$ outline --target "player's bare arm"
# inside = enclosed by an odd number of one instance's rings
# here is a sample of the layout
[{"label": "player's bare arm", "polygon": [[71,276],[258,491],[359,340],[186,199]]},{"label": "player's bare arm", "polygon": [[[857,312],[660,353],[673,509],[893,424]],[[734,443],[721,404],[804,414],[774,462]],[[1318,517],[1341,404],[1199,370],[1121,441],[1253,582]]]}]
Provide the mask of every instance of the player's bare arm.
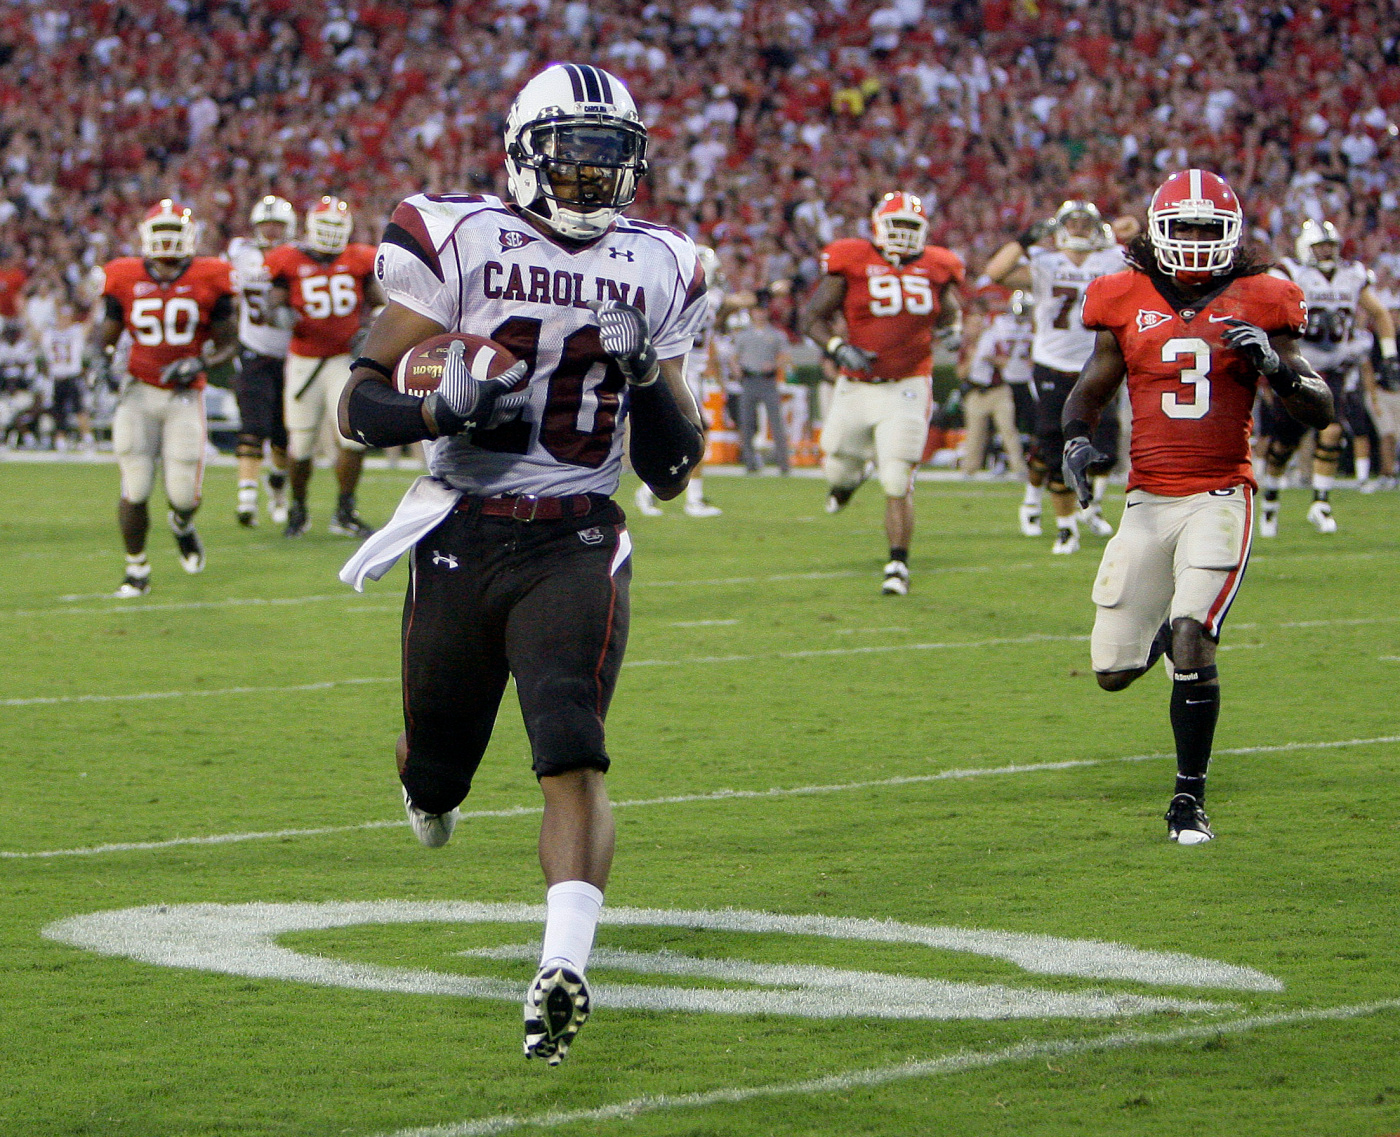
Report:
[{"label": "player's bare arm", "polygon": [[211,350],[206,350],[203,356],[204,363],[212,368],[232,359],[238,350],[238,326],[236,308],[230,304],[229,313],[211,324],[210,335]]},{"label": "player's bare arm", "polygon": [[1028,289],[1031,285],[1031,275],[1029,265],[1025,263],[1026,247],[1018,239],[1009,242],[996,252],[985,267],[984,273],[993,282],[1015,289]]},{"label": "player's bare arm", "polygon": [[844,276],[829,274],[823,277],[811,299],[799,318],[799,331],[821,348],[827,357],[839,366],[855,371],[867,370],[874,361],[874,353],[858,348],[847,342],[836,330],[833,319],[842,308],[847,290],[847,283]]},{"label": "player's bare arm", "polygon": [[1273,336],[1270,341],[1284,366],[1293,372],[1298,380],[1297,387],[1287,394],[1275,387],[1285,408],[1291,416],[1308,426],[1321,429],[1335,421],[1335,410],[1331,393],[1326,383],[1302,354],[1298,340],[1291,336]]},{"label": "player's bare arm", "polygon": [[957,282],[951,279],[944,283],[940,292],[940,310],[934,324],[934,334],[953,350],[960,346],[963,329],[963,316],[960,291]]},{"label": "player's bare arm", "polygon": [[1090,432],[1097,423],[1102,410],[1114,396],[1126,375],[1126,365],[1116,336],[1110,330],[1098,330],[1094,350],[1065,402],[1062,417],[1066,438],[1086,431],[1071,432],[1070,427],[1076,423],[1086,424]]},{"label": "player's bare arm", "polygon": [[[1358,304],[1367,313],[1381,356],[1380,366],[1382,375],[1393,385],[1400,382],[1400,353],[1397,353],[1396,326],[1391,312],[1368,285],[1359,293]],[[1370,374],[1371,387],[1367,391],[1374,391],[1376,377],[1367,359],[1362,356],[1363,375]]]}]

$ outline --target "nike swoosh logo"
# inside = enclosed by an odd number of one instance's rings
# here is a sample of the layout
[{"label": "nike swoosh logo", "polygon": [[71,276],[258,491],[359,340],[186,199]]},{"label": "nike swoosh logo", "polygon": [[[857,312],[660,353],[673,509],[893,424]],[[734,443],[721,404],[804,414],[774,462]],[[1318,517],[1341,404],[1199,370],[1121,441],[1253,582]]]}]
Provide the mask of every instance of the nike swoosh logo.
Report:
[{"label": "nike swoosh logo", "polygon": [[1226,316],[1220,316],[1210,315],[1208,318],[1209,322],[1225,322],[1233,319],[1237,319],[1238,317],[1228,315]]},{"label": "nike swoosh logo", "polygon": [[1134,501],[1134,502],[1126,502],[1126,508],[1130,508],[1136,505],[1141,504],[1141,502]]}]

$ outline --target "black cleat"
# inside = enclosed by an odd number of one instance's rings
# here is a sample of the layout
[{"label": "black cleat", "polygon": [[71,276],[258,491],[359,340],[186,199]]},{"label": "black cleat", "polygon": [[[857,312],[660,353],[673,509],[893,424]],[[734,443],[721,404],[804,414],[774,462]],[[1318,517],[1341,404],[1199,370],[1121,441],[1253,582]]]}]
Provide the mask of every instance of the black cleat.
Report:
[{"label": "black cleat", "polygon": [[301,537],[309,530],[309,517],[305,504],[294,501],[289,507],[286,527],[283,534],[289,538]]},{"label": "black cleat", "polygon": [[348,509],[338,509],[329,525],[329,532],[334,535],[352,537],[363,540],[373,534],[375,530],[364,521],[353,508]]},{"label": "black cleat", "polygon": [[1213,840],[1214,836],[1207,816],[1198,800],[1193,795],[1182,793],[1172,798],[1165,816],[1167,823],[1169,839],[1183,845],[1193,845]]},{"label": "black cleat", "polygon": [[841,487],[831,486],[829,490],[825,506],[826,513],[834,514],[842,510],[850,501],[857,487]]},{"label": "black cleat", "polygon": [[558,1066],[567,1053],[570,1045],[590,1014],[590,994],[584,978],[569,968],[549,966],[540,969],[527,993],[524,1005],[525,1030],[524,1051],[526,1058],[539,1057],[546,1059],[550,1066]]}]

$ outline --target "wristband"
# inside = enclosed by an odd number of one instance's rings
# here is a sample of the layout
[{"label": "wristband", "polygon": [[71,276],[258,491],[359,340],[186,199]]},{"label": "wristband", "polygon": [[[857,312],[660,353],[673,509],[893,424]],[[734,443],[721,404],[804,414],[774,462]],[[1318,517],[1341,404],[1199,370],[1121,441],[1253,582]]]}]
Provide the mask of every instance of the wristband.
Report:
[{"label": "wristband", "polygon": [[1279,397],[1286,398],[1298,392],[1302,385],[1302,378],[1285,362],[1281,360],[1277,370],[1272,374],[1267,376],[1270,387]]},{"label": "wristband", "polygon": [[364,368],[374,371],[386,380],[392,382],[393,376],[392,370],[378,360],[365,356],[359,356],[352,361],[350,368],[352,372],[357,369]]},{"label": "wristband", "polygon": [[1379,337],[1378,342],[1382,359],[1394,358],[1397,354],[1397,341],[1394,335],[1389,337]]},{"label": "wristband", "polygon": [[1089,424],[1083,420],[1077,419],[1063,423],[1062,434],[1066,440],[1078,437],[1090,438],[1091,430]]}]

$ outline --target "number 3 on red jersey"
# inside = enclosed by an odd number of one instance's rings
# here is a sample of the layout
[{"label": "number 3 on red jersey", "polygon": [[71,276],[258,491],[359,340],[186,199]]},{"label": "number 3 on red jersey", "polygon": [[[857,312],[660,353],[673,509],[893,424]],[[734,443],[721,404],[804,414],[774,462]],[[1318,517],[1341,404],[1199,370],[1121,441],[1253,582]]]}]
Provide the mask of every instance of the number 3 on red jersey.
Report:
[{"label": "number 3 on red jersey", "polygon": [[1211,363],[1211,346],[1203,339],[1196,337],[1178,337],[1167,340],[1161,347],[1162,362],[1175,363],[1184,356],[1190,358],[1191,366],[1183,366],[1179,381],[1193,388],[1190,401],[1182,401],[1183,392],[1165,391],[1161,397],[1161,409],[1169,418],[1178,419],[1199,420],[1208,413],[1211,403],[1211,388],[1209,375]]}]

